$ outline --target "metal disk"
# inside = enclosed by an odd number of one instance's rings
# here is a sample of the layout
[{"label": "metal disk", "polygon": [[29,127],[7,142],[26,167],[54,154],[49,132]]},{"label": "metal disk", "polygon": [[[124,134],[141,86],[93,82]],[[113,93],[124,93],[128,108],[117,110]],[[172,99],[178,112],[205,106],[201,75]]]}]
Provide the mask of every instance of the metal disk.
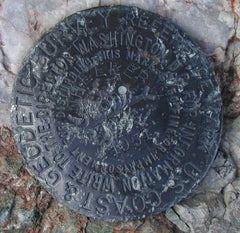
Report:
[{"label": "metal disk", "polygon": [[135,7],[114,6],[89,9],[72,15],[62,21],[47,33],[34,45],[19,71],[13,92],[11,115],[15,137],[20,152],[29,170],[53,196],[63,204],[80,213],[95,218],[110,221],[126,221],[139,219],[159,213],[172,206],[190,193],[207,172],[217,152],[221,134],[221,99],[218,85],[204,55],[185,33],[174,24],[158,15]]}]

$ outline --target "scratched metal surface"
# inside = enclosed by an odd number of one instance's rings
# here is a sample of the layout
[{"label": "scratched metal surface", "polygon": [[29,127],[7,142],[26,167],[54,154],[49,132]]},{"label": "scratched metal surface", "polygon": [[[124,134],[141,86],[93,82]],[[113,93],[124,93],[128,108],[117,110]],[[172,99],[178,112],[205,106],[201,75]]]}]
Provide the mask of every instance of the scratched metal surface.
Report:
[{"label": "scratched metal surface", "polygon": [[78,212],[91,217],[111,221],[126,221],[139,219],[156,214],[172,206],[190,193],[207,172],[216,154],[221,134],[221,99],[218,85],[204,55],[185,33],[174,24],[158,15],[133,7],[116,6],[95,8],[77,13],[67,18],[42,37],[34,46],[26,58],[18,75],[13,92],[11,115],[18,147],[31,173],[36,176],[47,190],[62,203]]}]

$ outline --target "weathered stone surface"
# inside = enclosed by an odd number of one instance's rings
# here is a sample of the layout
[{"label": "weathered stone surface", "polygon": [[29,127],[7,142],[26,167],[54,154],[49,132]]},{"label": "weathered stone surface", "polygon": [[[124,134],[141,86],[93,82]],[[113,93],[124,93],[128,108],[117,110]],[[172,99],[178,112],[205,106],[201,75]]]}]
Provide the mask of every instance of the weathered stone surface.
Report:
[{"label": "weathered stone surface", "polygon": [[85,232],[85,230],[87,222],[87,218],[84,216],[78,214],[70,210],[65,207],[60,206],[56,201],[53,201],[43,216],[40,226],[41,227],[41,231],[44,232],[49,233],[54,232],[59,233],[57,232],[71,233],[76,232],[78,233]]},{"label": "weathered stone surface", "polygon": [[7,224],[10,219],[11,214],[14,203],[15,196],[14,193],[8,190],[1,188],[0,191],[0,223],[0,227],[2,227],[2,228],[7,225]]},{"label": "weathered stone surface", "polygon": [[197,203],[196,206],[188,205],[187,204],[177,205],[175,206],[175,210],[182,219],[183,221],[187,223],[187,224],[190,228],[191,232],[207,232],[207,226],[209,217],[209,213],[207,205],[204,201],[203,203]]},{"label": "weathered stone surface", "polygon": [[20,157],[17,152],[17,147],[16,149],[15,143],[12,137],[11,136],[11,132],[9,129],[1,127],[0,130],[0,155],[0,174],[2,174],[0,177],[0,181],[3,182],[7,182],[3,179],[5,174],[10,174],[12,178],[17,176],[18,169],[19,170],[20,169],[22,165],[22,161]]},{"label": "weathered stone surface", "polygon": [[93,233],[97,232],[101,233],[114,232],[135,232],[138,227],[142,225],[141,221],[132,222],[118,223],[106,223],[101,221],[95,220],[89,220],[86,231],[86,233]]},{"label": "weathered stone surface", "polygon": [[193,191],[193,195],[209,192],[215,193],[219,193],[226,185],[230,183],[235,179],[236,173],[236,168],[234,163],[232,159],[228,154],[224,154],[223,152],[219,152],[217,155],[215,160],[207,175],[197,188]]},{"label": "weathered stone surface", "polygon": [[91,220],[89,221],[86,229],[86,233],[109,233],[111,232],[122,233],[126,232],[131,233],[169,233],[171,232],[180,233],[182,232],[179,228],[168,222],[164,214],[160,214],[160,215],[154,217],[148,218],[144,221],[125,222],[111,223],[104,222],[95,220]]},{"label": "weathered stone surface", "polygon": [[[234,0],[206,0],[202,1],[194,0],[187,1],[181,0],[120,1],[95,0],[77,1],[67,1],[63,0],[55,1],[26,1],[22,0],[14,1],[7,0],[1,1],[0,18],[1,49],[0,60],[0,125],[10,125],[9,110],[8,104],[10,100],[14,74],[17,70],[27,50],[40,35],[51,27],[60,19],[78,10],[96,6],[100,4],[117,4],[121,3],[135,5],[161,14],[172,19],[198,40],[208,54],[217,76],[221,83],[223,96],[225,119],[222,147],[225,153],[218,158],[215,164],[220,164],[220,170],[215,168],[198,189],[192,198],[201,195],[195,204],[187,201],[179,204],[175,210],[182,221],[189,226],[192,232],[207,232],[211,233],[222,232],[228,232],[233,233],[240,232],[237,216],[239,217],[239,203],[238,199],[240,190],[237,188],[239,183],[235,178],[240,175],[235,172],[237,163],[239,171],[239,131],[239,118],[240,108],[239,104],[240,62],[239,42],[240,36],[240,1]],[[0,148],[0,171],[6,171],[0,174],[0,189],[11,203],[15,194],[14,190],[16,186],[12,180],[21,186],[21,182],[16,179],[18,174],[29,179],[29,176],[19,170],[21,166],[20,156],[12,156],[11,162],[17,159],[13,170],[2,155],[6,156],[14,150],[10,141]],[[42,189],[35,200],[39,215],[43,216],[51,201],[51,197]],[[41,232],[40,217],[33,226],[26,229],[19,229],[14,232]],[[208,199],[212,206],[221,214],[209,214]],[[8,220],[9,213],[4,215],[0,214],[0,218],[3,223],[11,224]],[[107,223],[93,222],[97,225],[105,227]],[[4,209],[12,209],[11,205],[7,204]],[[8,228],[0,226],[0,232]],[[124,228],[122,232],[132,232]],[[216,185],[210,180],[216,180]],[[150,224],[156,224],[153,220]],[[235,221],[238,225],[232,225]],[[207,186],[210,182],[209,191]],[[158,219],[157,224],[162,222]],[[79,231],[75,229],[72,233]],[[14,24],[18,25],[17,29]]]},{"label": "weathered stone surface", "polygon": [[172,223],[176,224],[181,231],[186,232],[190,232],[190,229],[189,228],[180,218],[172,208],[169,208],[166,212],[166,216]]},{"label": "weathered stone surface", "polygon": [[230,222],[234,223],[235,227],[240,226],[240,217],[239,219],[240,211],[240,188],[240,179],[238,178],[231,184],[227,185],[224,191],[224,200],[227,207],[225,215],[225,219],[229,221]]},{"label": "weathered stone surface", "polygon": [[[231,233],[235,233],[239,232],[239,227],[235,227],[229,222],[223,219],[214,218],[213,217],[212,222],[209,228],[208,233],[224,232]],[[201,231],[198,232],[201,233]]]},{"label": "weathered stone surface", "polygon": [[[41,189],[33,178],[28,174],[26,170],[21,167],[21,160],[19,155],[16,150],[14,142],[11,136],[10,131],[5,128],[1,128],[0,140],[1,160],[0,162],[1,168],[10,168],[8,169],[1,169],[0,176],[0,230],[14,230],[14,232],[27,232],[31,233],[40,232],[84,232],[84,229],[86,221],[86,217],[83,217],[71,211],[59,206],[54,202],[50,205],[52,198],[45,191]],[[4,162],[2,161],[8,161],[8,165]],[[5,148],[6,145],[10,146]]]},{"label": "weathered stone surface", "polygon": [[225,132],[223,137],[222,146],[223,144],[223,148],[229,155],[230,153],[238,169],[238,176],[240,171],[239,172],[240,166],[240,145],[239,141],[240,133],[240,117],[238,117],[234,119],[234,120],[226,122]]},{"label": "weathered stone surface", "polygon": [[178,213],[178,215],[182,217],[182,212],[187,211],[184,215],[184,217],[186,217],[185,221],[190,227],[192,231],[193,231],[199,228],[200,229],[206,229],[206,231],[211,224],[211,217],[209,216],[213,216],[220,219],[223,218],[225,212],[224,209],[224,204],[222,198],[222,196],[218,194],[214,194],[209,192],[209,193],[202,194],[194,196],[194,197],[184,201],[182,204],[174,206],[174,210]]}]

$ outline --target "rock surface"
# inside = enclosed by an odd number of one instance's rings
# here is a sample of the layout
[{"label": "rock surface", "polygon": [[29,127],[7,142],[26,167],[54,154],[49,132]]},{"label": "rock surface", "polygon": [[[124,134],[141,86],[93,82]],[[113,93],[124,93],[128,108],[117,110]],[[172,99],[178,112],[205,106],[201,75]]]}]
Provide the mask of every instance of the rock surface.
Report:
[{"label": "rock surface", "polygon": [[[74,0],[0,0],[0,120],[0,232],[56,233],[65,232],[113,232],[117,233],[124,232],[182,232],[203,233],[227,232],[236,233],[240,231],[240,115],[240,1],[236,0],[146,0],[118,0],[114,1],[108,0],[84,0],[80,1]],[[37,181],[28,174],[24,167],[11,134],[10,128],[9,105],[11,97],[11,92],[15,76],[27,51],[40,36],[63,18],[79,10],[95,6],[117,4],[134,5],[160,14],[173,20],[193,37],[200,45],[208,56],[212,66],[221,85],[223,102],[224,122],[223,137],[217,158],[205,179],[194,191],[190,197],[175,206],[163,214],[141,221],[122,223],[108,223],[91,220],[75,213],[57,204],[46,191],[41,188]]]}]

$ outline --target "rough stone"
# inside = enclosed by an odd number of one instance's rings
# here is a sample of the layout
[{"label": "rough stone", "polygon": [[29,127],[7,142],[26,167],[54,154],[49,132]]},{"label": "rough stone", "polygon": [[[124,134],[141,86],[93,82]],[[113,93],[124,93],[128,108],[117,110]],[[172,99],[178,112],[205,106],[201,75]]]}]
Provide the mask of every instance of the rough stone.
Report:
[{"label": "rough stone", "polygon": [[142,224],[141,221],[130,222],[122,223],[106,223],[101,221],[95,220],[90,220],[88,223],[86,230],[86,233],[93,233],[98,232],[98,233],[117,232],[135,232],[138,227]]},{"label": "rough stone", "polygon": [[[17,173],[23,164],[21,159],[17,151],[17,148],[11,134],[10,130],[6,128],[0,127],[0,174],[8,174],[12,177],[16,177]],[[5,182],[3,178],[2,180],[3,175],[1,176],[0,177],[0,182]]]},{"label": "rough stone", "polygon": [[175,205],[174,209],[184,222],[190,227],[192,233],[193,232],[208,232],[212,219],[215,218],[223,219],[225,211],[223,200],[221,195],[208,192],[203,194],[197,195],[192,198],[190,198],[177,205]]},{"label": "rough stone", "polygon": [[1,49],[4,56],[4,62],[3,64],[7,70],[8,71],[12,73],[16,74],[19,67],[22,61],[22,60],[25,56],[27,51],[31,46],[33,43],[33,41],[27,34],[23,33],[16,28],[15,28],[13,24],[6,19],[4,18],[0,18],[1,43],[2,43]]},{"label": "rough stone", "polygon": [[173,223],[177,225],[181,231],[186,232],[190,232],[190,230],[188,226],[183,222],[172,208],[169,208],[166,212],[166,216],[168,219],[169,220]]},{"label": "rough stone", "polygon": [[240,144],[239,140],[240,134],[240,117],[238,117],[232,121],[226,122],[225,127],[225,131],[222,142],[223,148],[229,155],[230,153],[238,169],[238,175],[240,175],[239,171],[240,167]]},{"label": "rough stone", "polygon": [[219,152],[217,155],[215,160],[207,175],[200,184],[193,192],[193,196],[194,194],[207,193],[205,192],[219,193],[222,189],[224,187],[235,179],[236,172],[236,168],[234,163],[229,155],[224,154],[223,152]]},{"label": "rough stone", "polygon": [[87,222],[87,218],[76,213],[70,210],[65,207],[61,206],[55,201],[53,201],[51,205],[47,210],[43,216],[41,223],[41,231],[45,233],[62,233],[60,232],[67,233],[80,233],[85,232],[85,230]]},{"label": "rough stone", "polygon": [[237,227],[238,226],[240,230],[240,217],[239,219],[240,213],[240,179],[238,178],[231,184],[227,185],[224,191],[224,199],[226,206],[227,206],[225,215],[225,219],[233,223],[233,225]]},{"label": "rough stone", "polygon": [[[32,199],[34,198],[34,194],[33,193],[30,197],[30,195],[26,197],[27,196],[18,195],[15,197],[15,201],[14,206],[12,210],[11,217],[11,226],[8,228],[9,230],[16,229],[24,227],[26,228],[33,225],[33,224],[36,220],[35,211],[35,199],[33,202]],[[27,200],[24,198],[28,198]]]},{"label": "rough stone", "polygon": [[9,230],[26,229],[32,226],[37,220],[41,215],[44,210],[39,208],[40,203],[44,203],[38,195],[40,188],[37,183],[27,172],[22,166],[22,161],[20,156],[17,151],[17,149],[10,130],[6,128],[0,127],[0,230]]},{"label": "rough stone", "polygon": [[131,233],[168,233],[173,232],[178,233],[183,232],[178,228],[173,226],[167,219],[164,215],[165,214],[161,214],[151,218],[147,218],[145,221],[123,222],[110,223],[94,220],[90,220],[87,225],[86,232],[87,233],[109,233],[111,232],[122,233],[126,232]]},{"label": "rough stone", "polygon": [[[28,22],[28,14],[27,9],[24,1],[19,0],[21,1],[7,0],[9,1],[3,1],[2,3],[1,12],[1,16],[9,22],[10,22],[13,27],[17,29],[16,30],[25,34],[29,34],[30,32]],[[14,16],[14,17],[11,16],[15,15]]]},{"label": "rough stone", "polygon": [[[7,230],[19,229],[23,227],[27,228],[28,227],[32,226],[35,221],[37,217],[36,212],[36,198],[38,194],[38,188],[35,181],[29,175],[25,174],[20,171],[17,173],[23,173],[15,177],[11,177],[11,174],[5,172],[4,183],[2,180],[1,184],[7,191],[14,194],[14,199],[9,213],[11,214],[10,220],[6,226],[3,228]],[[5,206],[3,202],[3,207],[6,208]]]},{"label": "rough stone", "polygon": [[236,32],[236,36],[239,40],[240,38],[240,23],[238,21]]},{"label": "rough stone", "polygon": [[190,227],[191,232],[196,232],[197,230],[201,230],[201,232],[207,232],[207,227],[209,216],[209,212],[206,203],[199,203],[195,206],[191,206],[184,204],[180,205],[176,205],[174,209],[185,223]]},{"label": "rough stone", "polygon": [[14,200],[15,196],[14,193],[8,190],[6,190],[2,188],[0,188],[0,228],[3,228],[8,222],[11,215],[13,204],[14,206]]},{"label": "rough stone", "polygon": [[156,218],[150,218],[146,219],[142,225],[137,228],[135,232],[138,233],[170,233],[173,231],[177,233],[183,231],[181,231],[177,228],[172,228],[171,224],[168,223],[165,219],[166,219],[164,215],[158,215],[158,217]]},{"label": "rough stone", "polygon": [[[231,233],[235,233],[239,232],[239,228],[231,225],[231,223],[223,219],[220,219],[214,218],[213,217],[212,222],[209,228],[208,233],[224,232]],[[201,231],[198,232],[201,233]]]}]

